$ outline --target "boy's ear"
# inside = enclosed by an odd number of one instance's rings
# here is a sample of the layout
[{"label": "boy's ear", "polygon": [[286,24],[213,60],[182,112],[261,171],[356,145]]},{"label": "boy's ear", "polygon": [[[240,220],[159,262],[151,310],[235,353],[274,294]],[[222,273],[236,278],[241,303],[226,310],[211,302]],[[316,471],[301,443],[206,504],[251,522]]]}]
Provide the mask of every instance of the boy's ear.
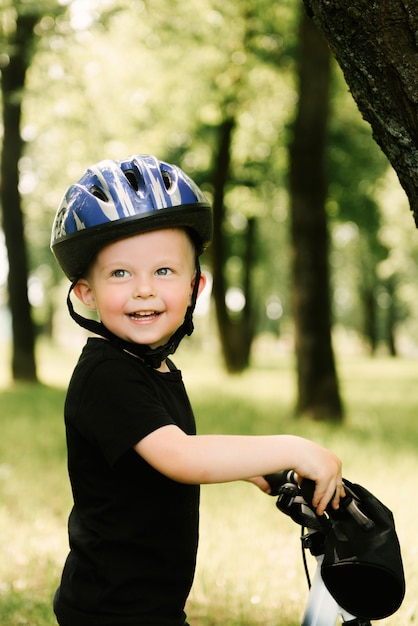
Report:
[{"label": "boy's ear", "polygon": [[87,280],[82,278],[81,277],[76,284],[73,289],[73,291],[78,299],[90,310],[96,310],[96,304],[93,292]]},{"label": "boy's ear", "polygon": [[207,281],[206,275],[203,273],[200,274],[200,279],[198,291],[198,296],[200,295],[206,285]]},{"label": "boy's ear", "polygon": [[[205,273],[201,273],[200,276],[199,284],[197,293],[197,297],[200,295],[204,288],[206,284],[207,280]],[[191,292],[190,296],[191,296],[194,288],[196,276],[194,276],[192,281],[191,288]]]}]

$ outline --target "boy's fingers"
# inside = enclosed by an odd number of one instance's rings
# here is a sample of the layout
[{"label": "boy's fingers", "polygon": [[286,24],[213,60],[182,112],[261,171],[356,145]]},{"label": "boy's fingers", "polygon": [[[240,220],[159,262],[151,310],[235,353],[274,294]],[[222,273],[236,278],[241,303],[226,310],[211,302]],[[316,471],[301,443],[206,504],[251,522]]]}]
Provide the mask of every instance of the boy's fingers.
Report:
[{"label": "boy's fingers", "polygon": [[342,483],[338,483],[337,486],[334,496],[332,500],[332,506],[334,509],[338,509],[340,504],[341,498],[345,497],[346,494]]},{"label": "boy's fingers", "polygon": [[317,494],[317,489],[315,489],[314,497],[312,499],[312,503],[315,508],[318,515],[322,515],[329,504],[331,503],[332,507],[336,509],[339,509],[340,498],[344,496],[345,492],[342,483],[337,483],[335,490],[330,485],[325,491],[321,491]]}]

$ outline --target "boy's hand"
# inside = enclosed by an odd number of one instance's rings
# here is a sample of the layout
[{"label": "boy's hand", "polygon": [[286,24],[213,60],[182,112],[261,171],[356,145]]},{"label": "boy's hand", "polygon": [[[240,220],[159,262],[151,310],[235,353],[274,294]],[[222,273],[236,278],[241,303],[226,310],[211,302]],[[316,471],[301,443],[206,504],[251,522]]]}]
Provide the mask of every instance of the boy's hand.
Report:
[{"label": "boy's hand", "polygon": [[339,509],[339,504],[340,498],[345,496],[345,493],[342,480],[342,467],[341,460],[331,451],[308,440],[305,440],[304,446],[306,450],[302,457],[303,461],[294,468],[300,480],[307,478],[315,482],[315,488],[312,500],[312,504],[318,515],[322,515],[329,504],[335,509]]}]

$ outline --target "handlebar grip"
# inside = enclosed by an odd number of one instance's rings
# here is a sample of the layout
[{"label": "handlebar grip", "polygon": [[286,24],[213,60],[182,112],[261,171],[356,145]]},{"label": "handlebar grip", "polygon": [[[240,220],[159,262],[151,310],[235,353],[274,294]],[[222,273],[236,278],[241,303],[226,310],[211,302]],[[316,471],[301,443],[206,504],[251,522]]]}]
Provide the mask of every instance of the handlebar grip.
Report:
[{"label": "handlebar grip", "polygon": [[308,505],[312,506],[312,501],[315,489],[315,483],[312,479],[303,478],[301,482],[300,487],[301,492],[304,499]]},{"label": "handlebar grip", "polygon": [[296,476],[294,470],[283,470],[283,471],[275,473],[264,475],[263,477],[268,483],[270,487],[270,495],[275,496],[279,495],[281,487],[289,483],[293,484],[297,484]]}]

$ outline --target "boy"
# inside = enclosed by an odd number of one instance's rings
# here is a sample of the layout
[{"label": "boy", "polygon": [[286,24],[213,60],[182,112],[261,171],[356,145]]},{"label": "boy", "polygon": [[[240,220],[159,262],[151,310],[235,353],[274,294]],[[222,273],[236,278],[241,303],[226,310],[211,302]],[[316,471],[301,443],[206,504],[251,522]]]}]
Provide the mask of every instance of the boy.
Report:
[{"label": "boy", "polygon": [[179,372],[169,358],[185,334],[193,331],[192,316],[196,300],[204,287],[206,278],[200,273],[199,256],[211,238],[211,210],[202,192],[180,169],[144,154],[119,161],[104,161],[89,168],[81,179],[68,189],[55,218],[50,246],[72,285],[70,289],[88,310],[96,310],[100,321],[88,319],[75,312],[68,294],[69,312],[78,323],[98,336],[89,338],[73,374],[67,394],[65,410],[69,473],[75,502],[69,520],[70,551],[53,604],[60,626],[185,626],[184,606],[193,580],[198,539],[199,484],[247,479],[268,491],[268,484],[261,476],[284,469],[294,469],[300,477],[308,477],[316,482],[313,503],[321,515],[330,500],[336,508],[343,493],[340,461],[334,454],[303,438],[288,436],[196,436],[194,417]]}]

